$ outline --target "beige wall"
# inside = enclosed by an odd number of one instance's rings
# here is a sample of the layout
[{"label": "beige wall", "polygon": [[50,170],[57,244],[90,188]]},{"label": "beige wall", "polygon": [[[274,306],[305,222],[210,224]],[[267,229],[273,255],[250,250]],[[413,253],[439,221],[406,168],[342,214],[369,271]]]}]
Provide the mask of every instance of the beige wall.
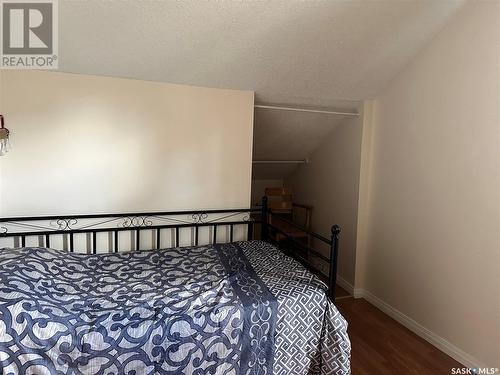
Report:
[{"label": "beige wall", "polygon": [[[301,165],[292,175],[285,180],[285,185],[293,189],[295,201],[313,206],[312,221],[313,230],[329,238],[332,224],[341,225],[342,230],[339,254],[339,263],[338,270],[339,276],[350,284],[354,285],[358,196],[362,125],[362,116],[348,118],[334,127],[318,148],[309,156],[309,163]],[[323,247],[323,251],[327,251],[327,247]]]},{"label": "beige wall", "polygon": [[360,206],[360,211],[368,210],[369,218],[366,246],[358,249],[358,271],[365,273],[357,276],[357,287],[368,291],[441,339],[441,346],[457,358],[467,363],[493,367],[500,367],[500,121],[500,53],[500,2],[470,2],[463,10],[404,71],[400,73],[374,104],[371,161],[371,172],[365,178],[372,182],[361,189],[369,189],[369,202]]},{"label": "beige wall", "polygon": [[250,201],[252,137],[253,119],[253,92],[213,89],[142,81],[35,71],[3,71],[0,91],[2,106],[12,133],[12,152],[0,159],[0,215],[20,215],[162,210],[173,210],[195,208],[224,208],[249,207]]}]

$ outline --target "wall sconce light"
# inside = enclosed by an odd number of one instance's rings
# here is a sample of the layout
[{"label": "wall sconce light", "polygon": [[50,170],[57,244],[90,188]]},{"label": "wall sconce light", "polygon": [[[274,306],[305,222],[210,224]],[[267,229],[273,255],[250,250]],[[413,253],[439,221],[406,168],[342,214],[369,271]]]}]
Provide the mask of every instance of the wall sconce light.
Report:
[{"label": "wall sconce light", "polygon": [[9,139],[9,133],[10,133],[8,129],[4,127],[4,118],[1,114],[0,117],[0,156],[2,156],[6,154],[6,153],[10,151],[11,147]]}]

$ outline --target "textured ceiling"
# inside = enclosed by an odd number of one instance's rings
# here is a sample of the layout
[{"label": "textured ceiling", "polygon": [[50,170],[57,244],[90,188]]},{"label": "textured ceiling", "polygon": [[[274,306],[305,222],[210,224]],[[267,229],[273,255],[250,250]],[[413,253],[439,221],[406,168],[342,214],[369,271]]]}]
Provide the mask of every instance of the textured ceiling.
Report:
[{"label": "textured ceiling", "polygon": [[460,0],[366,1],[214,1],[60,0],[60,71],[105,75],[214,87],[255,90],[257,101],[328,106],[335,105],[337,99],[359,100],[374,97],[388,82],[444,24],[462,4]]}]

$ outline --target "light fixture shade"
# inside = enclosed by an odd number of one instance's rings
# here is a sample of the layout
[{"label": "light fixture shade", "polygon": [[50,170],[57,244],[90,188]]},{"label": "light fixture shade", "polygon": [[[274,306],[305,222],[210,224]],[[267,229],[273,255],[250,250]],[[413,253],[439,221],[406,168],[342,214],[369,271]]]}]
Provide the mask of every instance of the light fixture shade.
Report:
[{"label": "light fixture shade", "polygon": [[3,115],[0,115],[0,156],[2,156],[9,152],[11,148],[9,137],[9,131],[4,125],[4,119]]}]

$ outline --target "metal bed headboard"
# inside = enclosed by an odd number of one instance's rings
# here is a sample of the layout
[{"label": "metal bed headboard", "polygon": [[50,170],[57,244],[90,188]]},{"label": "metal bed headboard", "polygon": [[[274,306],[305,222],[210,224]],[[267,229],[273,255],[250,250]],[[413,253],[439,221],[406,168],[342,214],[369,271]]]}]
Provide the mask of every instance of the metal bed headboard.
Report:
[{"label": "metal bed headboard", "polygon": [[[256,209],[226,209],[220,210],[153,212],[83,215],[47,216],[18,217],[0,218],[0,237],[10,237],[14,239],[14,246],[26,246],[28,237],[38,237],[38,246],[50,247],[55,235],[63,235],[63,250],[75,251],[75,236],[84,234],[91,237],[85,252],[98,253],[99,248],[97,244],[99,234],[105,234],[112,235],[112,246],[108,246],[107,252],[116,252],[126,250],[135,250],[158,249],[162,247],[162,237],[167,229],[173,230],[175,234],[170,236],[171,242],[168,247],[176,247],[181,245],[181,229],[194,229],[194,240],[190,245],[197,245],[202,242],[199,235],[201,228],[208,227],[211,231],[211,239],[205,243],[218,243],[218,228],[222,227],[229,228],[228,242],[233,241],[235,227],[239,225],[246,225],[248,238],[253,239],[254,225],[261,221],[251,218],[252,211],[260,211]],[[141,234],[147,231],[154,232],[155,240],[152,246],[146,247],[141,239]],[[127,249],[119,238],[122,232],[128,232],[134,245]]]},{"label": "metal bed headboard", "polygon": [[[296,259],[327,282],[330,299],[335,300],[335,291],[340,227],[336,225],[332,227],[330,239],[324,237],[292,222],[287,222],[330,248],[328,258],[315,249],[299,241],[269,222],[267,218],[277,214],[267,208],[267,197],[263,197],[262,208],[155,212],[105,214],[10,217],[0,218],[0,239],[10,238],[12,247],[26,247],[30,241],[37,246],[57,248],[71,252],[97,253],[130,250],[148,250],[172,247],[209,244],[258,239],[275,243],[283,251]],[[328,265],[328,277],[308,259],[310,254]],[[270,238],[270,231],[280,232],[285,239],[277,243]],[[305,250],[308,256],[303,256],[297,249]],[[260,233],[254,229],[260,225]]]}]

